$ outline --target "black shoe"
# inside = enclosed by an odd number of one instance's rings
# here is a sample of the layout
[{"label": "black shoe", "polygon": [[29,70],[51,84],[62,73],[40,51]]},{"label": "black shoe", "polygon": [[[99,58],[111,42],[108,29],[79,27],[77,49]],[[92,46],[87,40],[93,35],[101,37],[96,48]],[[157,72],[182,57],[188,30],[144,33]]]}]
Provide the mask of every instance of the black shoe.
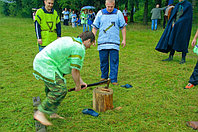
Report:
[{"label": "black shoe", "polygon": [[183,59],[178,63],[180,64],[184,64],[186,62],[185,59]]},{"label": "black shoe", "polygon": [[172,61],[174,59],[171,57],[168,58],[161,61]]}]

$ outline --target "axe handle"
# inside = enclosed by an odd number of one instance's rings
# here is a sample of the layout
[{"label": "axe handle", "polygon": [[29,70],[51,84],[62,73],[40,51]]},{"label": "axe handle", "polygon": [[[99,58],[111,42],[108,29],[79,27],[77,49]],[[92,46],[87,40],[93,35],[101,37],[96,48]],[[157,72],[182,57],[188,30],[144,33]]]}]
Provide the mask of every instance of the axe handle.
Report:
[{"label": "axe handle", "polygon": [[[108,80],[104,80],[106,81],[101,81],[96,83],[90,84],[87,85],[87,87],[95,86],[103,84],[108,82]],[[72,88],[68,90],[68,92],[75,91],[75,88]],[[85,87],[86,86],[82,85],[81,88]]]}]

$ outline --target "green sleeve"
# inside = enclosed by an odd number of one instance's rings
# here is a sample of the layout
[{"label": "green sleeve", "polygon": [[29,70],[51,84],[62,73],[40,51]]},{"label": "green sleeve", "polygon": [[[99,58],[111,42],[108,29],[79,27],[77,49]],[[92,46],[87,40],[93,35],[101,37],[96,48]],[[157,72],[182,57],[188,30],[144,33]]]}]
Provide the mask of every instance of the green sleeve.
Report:
[{"label": "green sleeve", "polygon": [[74,69],[72,68],[79,70],[83,69],[82,68],[83,63],[84,59],[85,51],[82,49],[75,49],[75,51],[74,49],[69,57],[71,61],[69,62],[71,62],[70,67],[70,68]]}]

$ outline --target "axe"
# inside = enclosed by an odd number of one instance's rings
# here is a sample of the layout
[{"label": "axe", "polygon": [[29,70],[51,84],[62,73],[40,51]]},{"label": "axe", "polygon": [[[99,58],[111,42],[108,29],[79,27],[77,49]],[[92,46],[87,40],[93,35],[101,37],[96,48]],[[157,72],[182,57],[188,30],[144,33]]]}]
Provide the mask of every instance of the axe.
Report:
[{"label": "axe", "polygon": [[[108,85],[104,88],[108,89],[110,81],[109,77],[107,80],[102,81],[90,84],[87,85],[87,87],[95,86],[105,84],[106,84]],[[75,88],[72,88],[68,90],[68,92],[75,91]],[[82,85],[81,88],[82,88],[86,86]]]},{"label": "axe", "polygon": [[113,26],[115,26],[115,22],[110,22],[112,23],[109,27],[104,30],[103,30],[105,34],[107,31],[108,30]]}]

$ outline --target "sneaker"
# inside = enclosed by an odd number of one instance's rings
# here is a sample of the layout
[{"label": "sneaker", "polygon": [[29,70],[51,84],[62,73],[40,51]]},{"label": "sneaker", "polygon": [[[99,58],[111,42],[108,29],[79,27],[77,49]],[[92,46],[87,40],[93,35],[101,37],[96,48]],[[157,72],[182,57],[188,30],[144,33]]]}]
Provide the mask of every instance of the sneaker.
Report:
[{"label": "sneaker", "polygon": [[195,130],[197,130],[198,128],[198,121],[190,121],[186,122],[186,125],[194,129]]},{"label": "sneaker", "polygon": [[112,85],[118,85],[118,83],[117,82],[113,82]]},{"label": "sneaker", "polygon": [[194,85],[190,83],[187,83],[189,84],[185,86],[184,89],[189,89],[193,87],[194,87]]}]

